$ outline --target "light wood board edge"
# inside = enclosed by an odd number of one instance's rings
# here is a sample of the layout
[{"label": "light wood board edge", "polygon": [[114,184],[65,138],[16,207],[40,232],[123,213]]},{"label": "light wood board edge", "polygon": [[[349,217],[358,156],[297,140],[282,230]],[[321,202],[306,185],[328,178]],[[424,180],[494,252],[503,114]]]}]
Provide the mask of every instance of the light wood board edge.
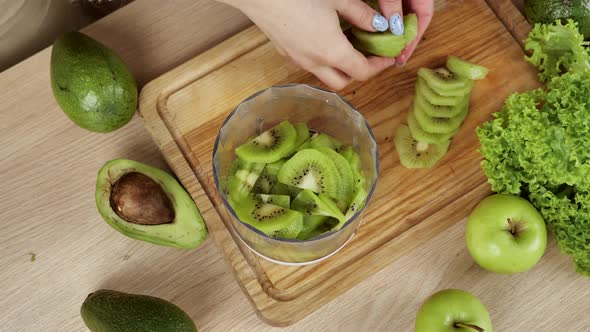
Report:
[{"label": "light wood board edge", "polygon": [[531,26],[521,12],[514,3],[514,0],[485,0],[493,11],[523,50],[524,50],[524,41],[527,37],[531,29]]},{"label": "light wood board edge", "polygon": [[[139,98],[139,114],[143,118],[144,124],[169,165],[192,197],[201,211],[209,232],[217,245],[223,253],[224,258],[231,268],[232,273],[258,315],[269,324],[276,325],[273,321],[268,321],[262,316],[260,311],[263,306],[268,306],[269,297],[265,300],[259,296],[253,295],[264,293],[263,286],[271,283],[268,279],[258,280],[265,275],[252,253],[246,252],[237,245],[237,241],[230,232],[230,228],[226,227],[217,210],[212,203],[208,194],[201,185],[199,178],[204,175],[199,165],[192,165],[188,163],[190,151],[182,137],[175,140],[174,133],[179,133],[175,127],[168,127],[160,113],[167,114],[166,105],[167,98],[175,92],[226,63],[232,61],[239,52],[223,52],[223,44],[246,52],[257,47],[267,39],[261,40],[260,36],[265,36],[255,27],[251,27],[239,33],[215,47],[190,60],[161,76],[151,81],[142,88]],[[194,67],[200,67],[202,72],[195,72]],[[242,40],[250,41],[245,44]]]}]

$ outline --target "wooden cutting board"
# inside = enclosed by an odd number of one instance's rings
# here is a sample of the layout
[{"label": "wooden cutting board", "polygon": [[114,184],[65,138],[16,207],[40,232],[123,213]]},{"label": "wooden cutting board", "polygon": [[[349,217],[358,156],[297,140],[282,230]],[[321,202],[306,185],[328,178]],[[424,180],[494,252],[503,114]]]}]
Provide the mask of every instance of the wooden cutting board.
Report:
[{"label": "wooden cutting board", "polygon": [[[490,190],[480,166],[475,128],[500,109],[505,98],[513,92],[527,90],[537,86],[535,70],[524,62],[521,48],[484,0],[437,1],[435,18],[415,54],[405,67],[389,69],[368,82],[356,83],[339,92],[364,114],[372,128],[379,146],[380,158],[380,175],[375,193],[364,215],[363,223],[352,240],[342,251],[323,262],[307,267],[288,267],[276,265],[260,259],[252,253],[237,239],[212,179],[212,149],[217,132],[226,117],[238,103],[255,92],[273,85],[289,83],[305,83],[322,86],[318,80],[280,57],[272,45],[256,27],[248,29],[149,83],[141,91],[140,108],[145,124],[173,170],[200,208],[210,231],[242,289],[262,320],[272,325],[283,326],[294,323],[456,222],[463,221],[476,203],[489,194]],[[446,156],[435,168],[424,170],[408,170],[401,166],[392,139],[396,127],[404,121],[413,96],[417,69],[421,67],[437,67],[443,65],[449,53],[491,68],[490,75],[483,81],[477,82],[471,96],[470,114],[454,139]]]}]

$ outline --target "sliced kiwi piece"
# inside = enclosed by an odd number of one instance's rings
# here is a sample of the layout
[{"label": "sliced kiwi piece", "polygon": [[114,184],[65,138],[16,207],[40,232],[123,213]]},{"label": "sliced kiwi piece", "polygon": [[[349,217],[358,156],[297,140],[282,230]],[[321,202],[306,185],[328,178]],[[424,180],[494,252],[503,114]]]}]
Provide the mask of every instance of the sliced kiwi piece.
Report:
[{"label": "sliced kiwi piece", "polygon": [[419,142],[412,137],[409,127],[405,125],[400,125],[397,129],[395,134],[394,141],[399,157],[401,165],[407,168],[429,168],[433,166],[444,156],[448,149],[450,141],[435,144],[431,144],[424,142]]},{"label": "sliced kiwi piece", "polygon": [[336,199],[342,200],[348,202],[352,199],[354,188],[354,176],[350,166],[347,160],[340,154],[334,150],[324,147],[318,147],[317,150],[324,154],[333,161],[339,174],[341,179],[339,191],[341,196]]},{"label": "sliced kiwi piece", "polygon": [[273,176],[267,173],[265,168],[258,178],[256,182],[251,191],[254,193],[261,194],[269,194],[272,188],[277,181],[276,176]]},{"label": "sliced kiwi piece", "polygon": [[240,201],[246,197],[252,190],[264,168],[264,164],[258,163],[247,162],[238,158],[235,159],[230,168],[230,174],[227,181],[227,190],[230,197],[235,201]]},{"label": "sliced kiwi piece", "polygon": [[238,147],[235,151],[239,158],[249,162],[270,163],[274,162],[282,158],[291,152],[295,147],[297,135],[295,128],[288,121],[284,121],[279,124],[267,130],[261,134]]},{"label": "sliced kiwi piece", "polygon": [[426,81],[427,85],[431,88],[436,91],[445,91],[461,89],[466,87],[469,80],[464,78],[458,77],[446,69],[444,68],[431,69],[427,68],[420,68],[418,71],[418,76]]},{"label": "sliced kiwi piece", "polygon": [[313,148],[326,147],[335,150],[339,149],[343,145],[340,141],[329,135],[321,133],[315,133],[312,137],[298,148],[296,149],[299,151],[305,149]]},{"label": "sliced kiwi piece", "polygon": [[292,223],[287,227],[277,231],[271,232],[268,235],[271,237],[275,238],[290,239],[294,239],[298,237],[303,228],[303,218],[299,218],[294,222]]},{"label": "sliced kiwi piece", "polygon": [[487,75],[489,70],[485,67],[463,60],[455,56],[451,55],[447,59],[446,65],[449,70],[458,76],[466,78],[472,80],[479,80],[484,79]]},{"label": "sliced kiwi piece", "polygon": [[464,108],[468,107],[469,103],[469,95],[465,96],[462,102],[455,106],[446,106],[434,105],[430,104],[422,94],[417,94],[414,99],[413,103],[419,108],[423,110],[428,116],[435,117],[444,117],[449,118],[454,117],[464,111]]},{"label": "sliced kiwi piece", "polygon": [[330,197],[335,198],[341,197],[340,188],[341,177],[333,161],[323,153],[315,149],[305,149],[298,152],[286,162],[281,168],[278,175],[279,182],[303,189],[309,189],[319,194],[325,194]]},{"label": "sliced kiwi piece", "polygon": [[[453,97],[463,97],[469,95],[471,92],[474,84],[474,80],[468,80],[465,86],[461,88],[453,89],[438,89],[432,86],[430,86],[433,91],[442,96]],[[438,68],[440,69],[435,69],[437,70],[449,72],[447,70],[443,68]]]},{"label": "sliced kiwi piece", "polygon": [[359,186],[358,186],[354,197],[346,213],[344,218],[345,222],[349,220],[351,218],[359,211],[364,207],[365,202],[368,195],[364,188]]},{"label": "sliced kiwi piece", "polygon": [[293,210],[299,211],[307,215],[321,215],[335,218],[339,220],[343,220],[344,216],[333,200],[323,195],[317,195],[310,190],[303,190],[293,199],[291,206]]},{"label": "sliced kiwi piece", "polygon": [[442,134],[432,133],[425,131],[420,125],[415,117],[413,104],[409,111],[407,120],[409,128],[413,137],[417,140],[422,142],[431,143],[442,143],[452,138],[456,132],[456,131],[451,132],[446,134]]},{"label": "sliced kiwi piece", "polygon": [[331,218],[327,216],[315,215],[304,215],[303,220],[303,225],[302,229],[296,238],[302,240],[307,240],[311,238],[311,234],[323,224]]},{"label": "sliced kiwi piece", "polygon": [[306,124],[304,123],[296,123],[293,125],[296,131],[297,136],[296,139],[295,148],[299,147],[300,146],[310,138],[310,133],[308,128]]},{"label": "sliced kiwi piece", "polygon": [[257,199],[264,203],[268,203],[280,206],[289,209],[290,207],[290,199],[291,199],[289,195],[281,195],[261,194],[256,194],[256,199]]},{"label": "sliced kiwi piece", "polygon": [[400,36],[394,35],[389,31],[381,32],[369,32],[353,27],[351,32],[354,37],[352,41],[353,46],[362,52],[387,57],[395,57],[401,54],[402,50],[416,38],[418,22],[416,14],[411,14],[404,16],[404,34]]},{"label": "sliced kiwi piece", "polygon": [[423,130],[430,133],[437,134],[448,134],[456,132],[461,125],[466,116],[468,111],[466,106],[463,111],[456,116],[451,118],[433,117],[428,116],[424,110],[418,107],[414,106],[413,108],[413,112],[418,123]]},{"label": "sliced kiwi piece", "polygon": [[418,77],[416,84],[416,95],[422,95],[429,103],[433,105],[446,106],[456,106],[460,104],[465,98],[461,96],[442,96],[437,93],[429,87],[425,80],[420,77]]},{"label": "sliced kiwi piece", "polygon": [[244,222],[247,223],[270,236],[274,232],[290,227],[293,223],[302,221],[303,215],[301,212],[295,211],[273,204],[263,202],[253,195],[247,195],[246,198],[239,202],[236,202],[230,199],[230,202],[239,219]]},{"label": "sliced kiwi piece", "polygon": [[270,194],[277,195],[287,195],[291,197],[291,199],[295,198],[297,195],[302,189],[292,186],[287,185],[283,183],[277,181],[273,187],[272,186]]},{"label": "sliced kiwi piece", "polygon": [[[312,239],[325,233],[329,232],[333,230],[335,226],[339,224],[339,221],[336,219],[323,216],[304,216],[304,228],[298,236],[297,238],[301,240],[307,240]],[[328,218],[323,220],[312,220],[307,224],[311,224],[310,227],[315,223],[317,224],[314,229],[306,230],[305,223],[305,218]]]},{"label": "sliced kiwi piece", "polygon": [[354,150],[350,145],[340,150],[340,154],[347,160],[351,168],[354,177],[353,182],[355,186],[360,186],[364,188],[365,184],[365,179],[364,175],[362,171],[362,163],[359,155]]}]

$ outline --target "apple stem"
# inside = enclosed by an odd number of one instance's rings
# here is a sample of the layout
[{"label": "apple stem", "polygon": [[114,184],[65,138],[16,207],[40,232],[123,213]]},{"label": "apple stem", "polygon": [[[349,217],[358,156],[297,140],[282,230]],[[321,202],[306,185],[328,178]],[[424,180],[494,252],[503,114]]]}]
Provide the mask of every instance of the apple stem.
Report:
[{"label": "apple stem", "polygon": [[524,231],[524,225],[520,222],[512,220],[514,219],[508,218],[507,222],[509,227],[508,230],[513,236],[517,236]]},{"label": "apple stem", "polygon": [[479,332],[484,332],[486,331],[482,328],[478,326],[473,324],[461,323],[454,323],[455,327],[468,328],[472,329]]}]

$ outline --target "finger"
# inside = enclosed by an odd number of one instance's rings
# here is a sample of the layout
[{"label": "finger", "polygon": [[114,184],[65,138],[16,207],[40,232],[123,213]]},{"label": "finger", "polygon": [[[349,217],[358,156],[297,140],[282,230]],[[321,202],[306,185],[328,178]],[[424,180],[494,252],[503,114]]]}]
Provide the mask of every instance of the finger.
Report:
[{"label": "finger", "polygon": [[418,25],[416,38],[402,51],[401,55],[397,57],[396,63],[400,65],[405,65],[405,64],[411,56],[415,50],[418,44],[421,40],[424,34],[432,19],[434,10],[432,1],[424,1],[425,6],[416,8],[416,12],[418,19]]},{"label": "finger", "polygon": [[378,31],[382,32],[388,30],[388,22],[386,18],[378,13],[372,8],[361,0],[348,0],[346,1],[337,1],[337,11],[340,16],[353,25],[363,30],[370,31]]},{"label": "finger", "polygon": [[389,28],[391,32],[395,35],[402,35],[404,32],[403,17],[402,0],[379,0],[379,5],[384,16],[388,18]]},{"label": "finger", "polygon": [[320,67],[317,67],[313,70],[311,70],[312,73],[333,90],[340,90],[342,89],[351,82],[351,78],[345,74],[341,72],[336,69],[329,67],[324,66]]},{"label": "finger", "polygon": [[393,58],[379,57],[370,57],[368,58],[352,47],[352,45],[348,44],[349,49],[345,52],[340,52],[341,56],[333,63],[331,65],[340,70],[352,78],[357,81],[365,81],[379,73],[385,69],[395,64],[397,59]]}]

